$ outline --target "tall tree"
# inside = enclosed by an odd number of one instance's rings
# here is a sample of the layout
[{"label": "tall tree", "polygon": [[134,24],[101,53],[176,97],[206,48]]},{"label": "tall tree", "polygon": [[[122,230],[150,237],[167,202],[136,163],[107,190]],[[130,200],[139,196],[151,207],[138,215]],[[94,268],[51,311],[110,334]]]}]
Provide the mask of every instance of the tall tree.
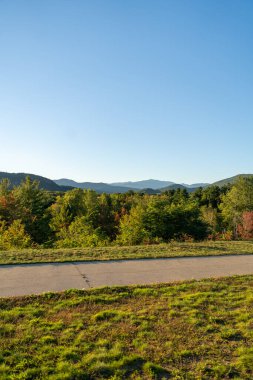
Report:
[{"label": "tall tree", "polygon": [[229,191],[222,198],[222,202],[220,206],[224,220],[227,224],[233,231],[235,239],[239,235],[237,230],[238,226],[241,222],[241,218],[244,211],[253,211],[253,178],[249,177],[250,178],[240,177],[238,179]]},{"label": "tall tree", "polygon": [[50,208],[51,215],[51,219],[50,224],[51,228],[56,234],[56,236],[60,236],[64,235],[69,226],[74,220],[78,216],[84,215],[86,209],[84,199],[84,191],[81,189],[74,189],[67,192],[62,196],[62,195],[57,196],[56,200]]},{"label": "tall tree", "polygon": [[17,209],[16,218],[21,220],[25,227],[26,231],[31,237],[34,242],[41,244],[45,242],[50,239],[51,233],[49,225],[49,214],[47,210],[49,206],[52,202],[52,198],[48,192],[44,190],[39,188],[39,181],[32,181],[28,176],[23,183],[13,190],[13,194],[17,204]]}]

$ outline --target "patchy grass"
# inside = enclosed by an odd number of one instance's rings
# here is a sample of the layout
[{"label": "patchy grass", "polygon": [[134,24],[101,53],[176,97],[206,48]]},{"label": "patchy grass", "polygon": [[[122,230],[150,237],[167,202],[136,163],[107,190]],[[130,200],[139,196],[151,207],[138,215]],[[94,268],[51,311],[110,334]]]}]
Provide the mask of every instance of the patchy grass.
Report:
[{"label": "patchy grass", "polygon": [[238,276],[229,278],[140,287],[120,287],[96,289],[87,291],[71,290],[61,293],[49,293],[39,296],[0,299],[0,379],[49,379],[53,380],[104,379],[118,380],[123,379],[147,380],[154,379],[185,379],[189,380],[204,379],[240,379],[249,380],[253,378],[253,276]]},{"label": "patchy grass", "polygon": [[168,244],[131,246],[125,247],[108,247],[73,249],[29,249],[17,251],[0,251],[0,264],[12,264],[56,262],[87,261],[99,260],[122,259],[151,258],[155,258],[201,256],[223,255],[236,254],[253,254],[253,241],[246,241],[212,242],[208,241],[196,243],[186,242],[187,243],[172,242]]}]

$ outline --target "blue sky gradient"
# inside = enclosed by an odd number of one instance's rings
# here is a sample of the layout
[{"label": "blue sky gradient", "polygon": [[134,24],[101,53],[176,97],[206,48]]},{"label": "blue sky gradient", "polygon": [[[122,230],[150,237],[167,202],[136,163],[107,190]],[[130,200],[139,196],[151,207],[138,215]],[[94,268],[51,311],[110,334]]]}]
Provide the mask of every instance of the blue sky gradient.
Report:
[{"label": "blue sky gradient", "polygon": [[131,0],[121,1],[45,0],[41,1],[25,0],[0,0],[0,128],[1,132],[0,171],[27,172],[43,175],[50,178],[69,178],[79,181],[109,182],[152,178],[190,183],[197,182],[210,182],[240,173],[253,173],[252,143],[253,139],[253,4],[252,0],[190,0]]}]

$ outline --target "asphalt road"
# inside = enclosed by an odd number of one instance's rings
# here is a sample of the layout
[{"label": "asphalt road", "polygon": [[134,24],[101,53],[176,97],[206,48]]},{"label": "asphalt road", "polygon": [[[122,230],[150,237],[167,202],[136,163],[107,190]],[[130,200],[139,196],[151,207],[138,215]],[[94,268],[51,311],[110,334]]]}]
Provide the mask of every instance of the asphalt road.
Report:
[{"label": "asphalt road", "polygon": [[253,274],[253,255],[233,255],[229,256],[175,258],[163,259],[123,260],[87,262],[35,264],[15,265],[4,265],[0,266],[0,297],[36,294],[51,291],[62,291],[70,288],[85,289],[105,286],[120,285],[162,283],[186,280],[236,275]]}]

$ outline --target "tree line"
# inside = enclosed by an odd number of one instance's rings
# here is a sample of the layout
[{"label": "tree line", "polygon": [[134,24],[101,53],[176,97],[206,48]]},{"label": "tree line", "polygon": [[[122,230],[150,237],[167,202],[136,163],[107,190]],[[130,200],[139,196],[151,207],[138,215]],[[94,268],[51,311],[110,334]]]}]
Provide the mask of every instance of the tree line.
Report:
[{"label": "tree line", "polygon": [[5,179],[0,182],[0,249],[24,248],[29,247],[88,247],[112,245],[126,245],[149,244],[168,242],[172,240],[187,241],[197,241],[207,239],[218,240],[253,239],[253,178],[246,178],[240,177],[234,185],[227,185],[222,187],[214,186],[197,189],[194,193],[189,193],[184,189],[170,190],[158,195],[149,195],[130,191],[124,194],[98,194],[92,190],[73,189],[65,193],[54,193],[39,188],[39,182],[33,181],[28,176],[20,185],[11,189],[9,180]]}]

